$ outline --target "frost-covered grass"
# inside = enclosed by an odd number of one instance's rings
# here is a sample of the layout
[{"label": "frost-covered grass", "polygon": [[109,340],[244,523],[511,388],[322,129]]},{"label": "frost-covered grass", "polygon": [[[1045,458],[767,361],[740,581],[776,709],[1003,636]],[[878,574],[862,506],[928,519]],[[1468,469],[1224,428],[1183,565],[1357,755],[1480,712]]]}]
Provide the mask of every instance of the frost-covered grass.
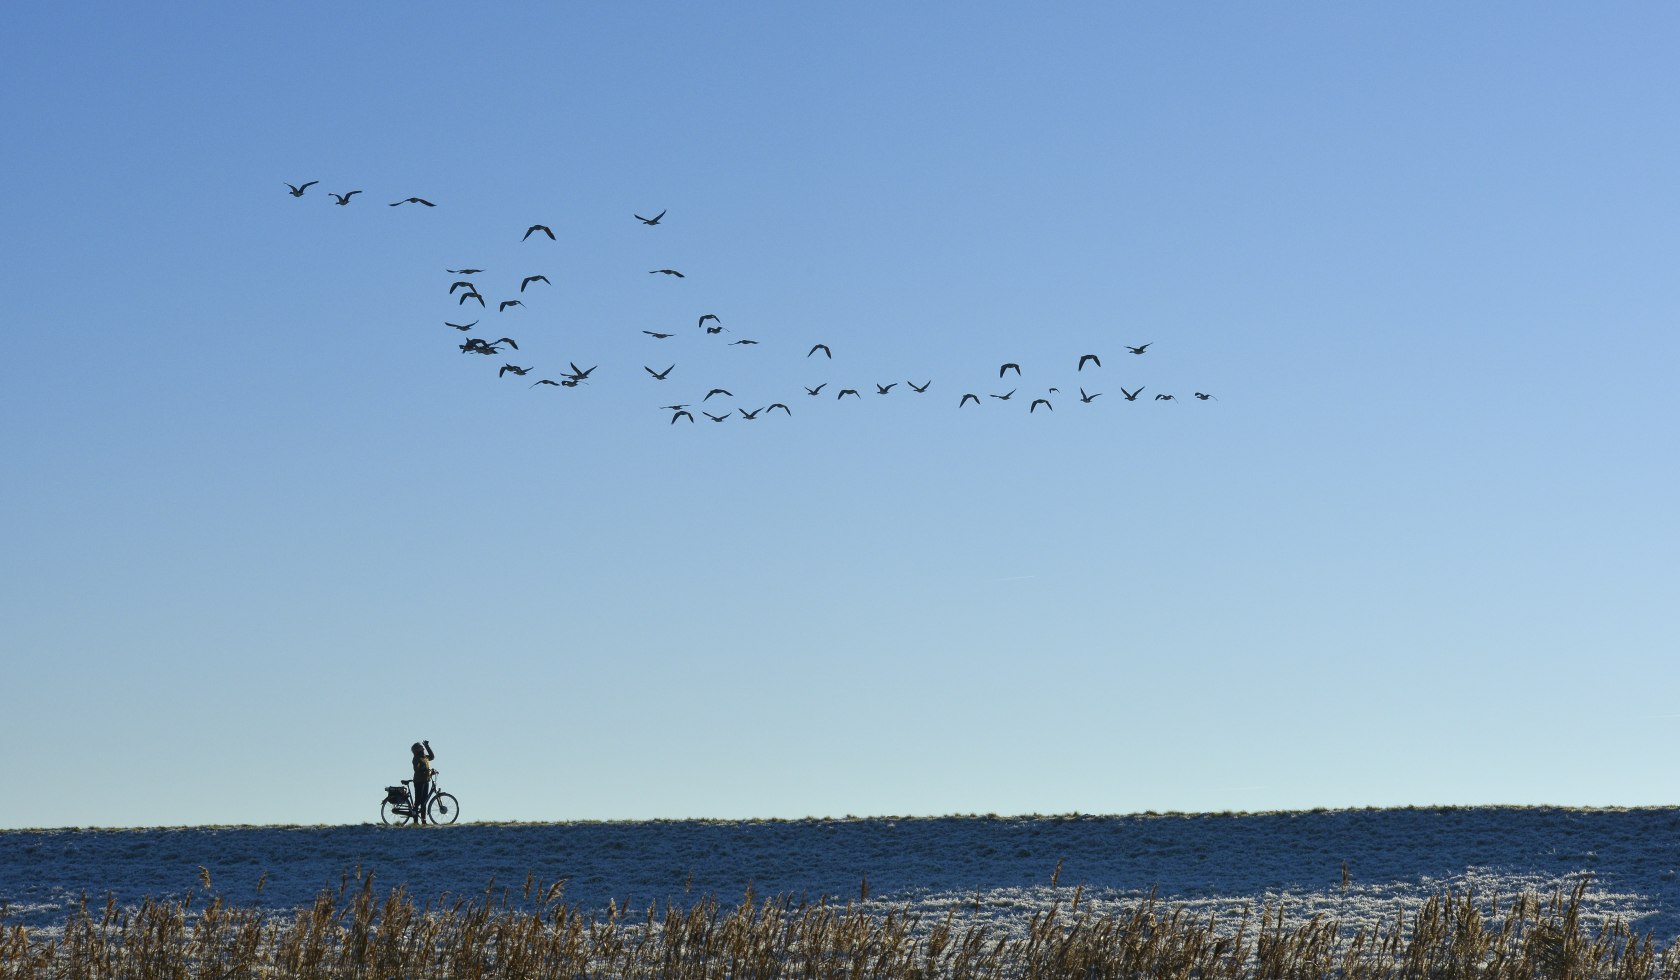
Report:
[{"label": "frost-covered grass", "polygon": [[[213,900],[224,936],[255,927],[299,929],[300,916],[321,914],[322,888],[329,888],[329,911],[354,935],[353,899],[365,882],[378,909],[407,904],[411,921],[446,938],[457,928],[536,929],[525,884],[561,885],[539,920],[550,931],[558,909],[588,937],[614,935],[647,951],[694,915],[737,932],[764,918],[767,907],[803,940],[776,955],[800,955],[830,938],[903,932],[894,955],[919,956],[981,942],[993,945],[988,969],[1025,969],[1061,929],[1080,942],[1139,929],[1199,930],[1205,950],[1243,938],[1251,965],[1288,936],[1301,956],[1363,956],[1375,948],[1434,950],[1427,928],[1475,929],[1526,944],[1569,931],[1568,955],[1616,955],[1622,967],[1654,970],[1680,930],[1680,892],[1675,891],[1680,818],[1673,810],[1482,807],[1239,814],[901,818],[464,825],[450,828],[242,827],[0,832],[0,894],[9,924],[28,927],[33,947],[87,933],[80,897],[125,918],[176,916],[185,930]],[[1506,948],[1502,962],[1538,963],[1539,947]],[[1634,934],[1651,938],[1652,958],[1623,956]],[[838,962],[858,950],[830,945],[825,955]],[[589,957],[612,959],[610,946],[589,949]],[[381,912],[368,927],[396,928]]]}]

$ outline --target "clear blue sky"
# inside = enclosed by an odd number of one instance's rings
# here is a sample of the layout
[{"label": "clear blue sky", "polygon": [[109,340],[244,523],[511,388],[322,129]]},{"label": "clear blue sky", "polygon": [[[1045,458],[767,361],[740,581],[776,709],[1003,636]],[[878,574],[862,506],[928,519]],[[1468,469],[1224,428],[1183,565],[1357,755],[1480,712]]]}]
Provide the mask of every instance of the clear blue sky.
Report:
[{"label": "clear blue sky", "polygon": [[[550,819],[1248,809],[1422,803],[1650,804],[1673,800],[1677,623],[1676,411],[1680,9],[1664,4],[802,4],[292,4],[266,11],[208,4],[32,4],[9,13],[0,118],[7,140],[0,254],[8,279],[0,426],[0,738],[5,826],[366,821],[422,736],[470,819]],[[694,401],[718,384],[744,409],[785,400],[793,416],[670,425],[662,404]],[[521,341],[506,359],[461,354],[444,320]],[[445,294],[461,265],[478,266],[491,310],[467,312]],[[600,369],[578,389],[527,386],[572,362]],[[537,272],[523,311],[493,309]],[[507,361],[538,368],[526,382],[495,375]],[[732,331],[708,338],[694,324],[707,311]],[[518,239],[533,222],[552,225],[559,241]],[[1054,385],[1053,414],[1024,404]],[[325,193],[364,190],[341,209]]]}]

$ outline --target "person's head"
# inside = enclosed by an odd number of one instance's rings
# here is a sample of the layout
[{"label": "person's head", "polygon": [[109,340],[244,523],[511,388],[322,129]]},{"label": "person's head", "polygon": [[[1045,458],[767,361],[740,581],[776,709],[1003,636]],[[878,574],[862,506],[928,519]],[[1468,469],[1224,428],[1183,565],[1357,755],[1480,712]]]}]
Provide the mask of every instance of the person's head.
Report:
[{"label": "person's head", "polygon": [[417,758],[423,756],[424,751],[421,743],[417,742],[411,746],[411,753]]}]

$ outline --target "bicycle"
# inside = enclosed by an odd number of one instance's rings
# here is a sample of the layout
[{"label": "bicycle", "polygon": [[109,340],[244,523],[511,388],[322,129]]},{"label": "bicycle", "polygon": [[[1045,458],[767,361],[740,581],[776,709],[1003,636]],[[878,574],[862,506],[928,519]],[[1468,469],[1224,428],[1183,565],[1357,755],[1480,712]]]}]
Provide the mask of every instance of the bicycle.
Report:
[{"label": "bicycle", "polygon": [[[381,805],[380,814],[382,824],[406,823],[417,819],[411,787],[412,779],[401,780],[402,786],[386,786],[386,796]],[[454,824],[459,816],[457,799],[451,794],[440,790],[436,778],[438,770],[434,770],[424,814],[434,824]]]}]

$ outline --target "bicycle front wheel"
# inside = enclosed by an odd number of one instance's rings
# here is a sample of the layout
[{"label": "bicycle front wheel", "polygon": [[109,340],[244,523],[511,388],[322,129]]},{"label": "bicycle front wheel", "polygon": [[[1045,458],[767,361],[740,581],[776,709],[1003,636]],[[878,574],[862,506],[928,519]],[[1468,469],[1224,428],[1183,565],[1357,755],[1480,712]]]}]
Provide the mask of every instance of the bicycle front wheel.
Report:
[{"label": "bicycle front wheel", "polygon": [[429,819],[435,824],[454,824],[458,818],[458,804],[456,799],[452,794],[445,792],[433,792],[428,800],[427,811]]}]

